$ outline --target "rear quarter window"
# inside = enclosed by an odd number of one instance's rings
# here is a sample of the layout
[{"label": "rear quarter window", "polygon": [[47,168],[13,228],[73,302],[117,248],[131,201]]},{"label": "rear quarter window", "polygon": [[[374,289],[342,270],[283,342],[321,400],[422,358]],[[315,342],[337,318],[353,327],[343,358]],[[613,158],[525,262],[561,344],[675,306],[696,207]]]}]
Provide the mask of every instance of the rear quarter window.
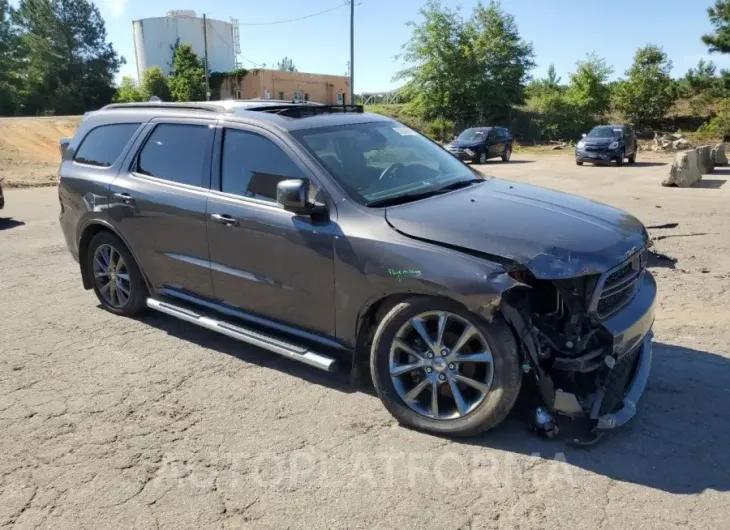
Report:
[{"label": "rear quarter window", "polygon": [[141,123],[120,123],[100,126],[93,129],[86,135],[76,152],[74,158],[75,162],[82,164],[100,167],[111,167],[123,152],[128,143],[139,127]]}]

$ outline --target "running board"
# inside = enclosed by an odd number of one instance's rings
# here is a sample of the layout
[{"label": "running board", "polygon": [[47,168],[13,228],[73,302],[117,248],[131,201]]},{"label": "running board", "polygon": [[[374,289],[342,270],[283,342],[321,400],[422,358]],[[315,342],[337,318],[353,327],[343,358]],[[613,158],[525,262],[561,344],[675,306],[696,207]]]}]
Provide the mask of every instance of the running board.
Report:
[{"label": "running board", "polygon": [[167,302],[163,302],[149,297],[146,302],[148,307],[166,314],[241,341],[267,350],[328,372],[334,372],[336,368],[336,360],[330,357],[319,354],[308,349],[231,323],[199,314],[189,309],[180,307]]}]

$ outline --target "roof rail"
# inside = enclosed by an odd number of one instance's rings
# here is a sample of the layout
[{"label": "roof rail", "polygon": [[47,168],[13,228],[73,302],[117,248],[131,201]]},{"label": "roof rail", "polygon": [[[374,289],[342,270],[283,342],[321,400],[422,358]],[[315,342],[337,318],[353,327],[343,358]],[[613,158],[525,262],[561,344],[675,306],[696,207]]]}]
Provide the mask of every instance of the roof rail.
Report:
[{"label": "roof rail", "polygon": [[323,105],[301,104],[289,104],[287,105],[273,105],[256,109],[261,112],[274,113],[285,117],[298,118],[308,117],[320,114],[343,113],[363,113],[364,109],[363,105]]},{"label": "roof rail", "polygon": [[228,110],[223,106],[212,103],[187,103],[165,102],[137,102],[133,103],[113,103],[105,106],[100,110],[125,109],[153,109],[158,108],[188,110],[198,110],[210,112],[225,112]]}]

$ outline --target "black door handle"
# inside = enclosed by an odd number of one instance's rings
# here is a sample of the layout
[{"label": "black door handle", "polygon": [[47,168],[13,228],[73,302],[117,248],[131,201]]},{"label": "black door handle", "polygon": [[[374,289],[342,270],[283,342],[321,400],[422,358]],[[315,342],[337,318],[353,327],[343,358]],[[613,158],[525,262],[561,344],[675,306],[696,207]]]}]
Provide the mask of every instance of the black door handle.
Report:
[{"label": "black door handle", "polygon": [[211,214],[211,220],[217,223],[223,224],[228,226],[232,226],[237,224],[237,220],[231,216],[226,214]]},{"label": "black door handle", "polygon": [[114,192],[113,197],[119,201],[125,204],[132,204],[134,201],[133,197],[127,193],[115,193]]}]

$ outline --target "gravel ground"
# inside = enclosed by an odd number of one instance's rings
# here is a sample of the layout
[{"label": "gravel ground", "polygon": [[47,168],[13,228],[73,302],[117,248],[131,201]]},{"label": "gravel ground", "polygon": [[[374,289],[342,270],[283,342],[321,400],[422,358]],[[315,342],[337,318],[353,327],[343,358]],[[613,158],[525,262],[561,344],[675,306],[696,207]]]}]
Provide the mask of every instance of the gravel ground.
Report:
[{"label": "gravel ground", "polygon": [[343,375],[328,375],[154,313],[137,320],[115,317],[100,309],[92,292],[82,290],[77,266],[65,248],[57,221],[58,207],[55,189],[8,190],[0,232],[0,524],[25,528],[228,528],[396,527],[431,528],[727,528],[730,512],[730,412],[730,206],[729,170],[720,170],[692,190],[660,188],[665,159],[620,168],[576,167],[570,157],[546,156],[485,165],[485,172],[573,192],[627,209],[649,225],[678,222],[677,228],[652,230],[658,251],[674,256],[676,263],[654,258],[651,264],[660,286],[653,372],[636,420],[589,450],[577,450],[560,440],[543,440],[527,432],[521,421],[512,419],[491,434],[457,442],[399,428],[367,388],[351,388]]}]

